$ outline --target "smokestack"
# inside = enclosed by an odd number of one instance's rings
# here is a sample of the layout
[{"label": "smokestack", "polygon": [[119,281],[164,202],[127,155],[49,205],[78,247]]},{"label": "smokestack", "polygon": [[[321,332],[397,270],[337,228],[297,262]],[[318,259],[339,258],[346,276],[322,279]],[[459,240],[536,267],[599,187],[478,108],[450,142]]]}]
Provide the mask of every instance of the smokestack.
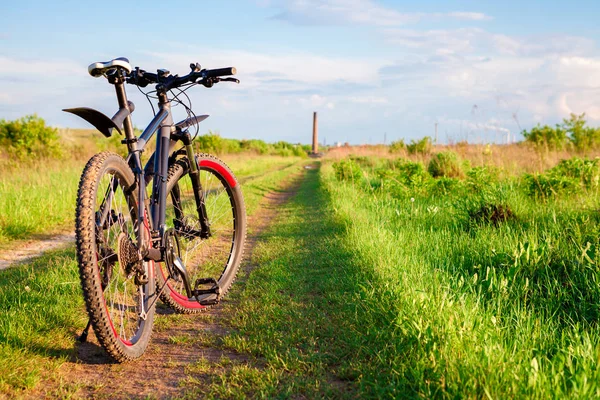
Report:
[{"label": "smokestack", "polygon": [[313,154],[317,154],[318,152],[318,123],[317,112],[313,112],[313,135],[312,150]]}]

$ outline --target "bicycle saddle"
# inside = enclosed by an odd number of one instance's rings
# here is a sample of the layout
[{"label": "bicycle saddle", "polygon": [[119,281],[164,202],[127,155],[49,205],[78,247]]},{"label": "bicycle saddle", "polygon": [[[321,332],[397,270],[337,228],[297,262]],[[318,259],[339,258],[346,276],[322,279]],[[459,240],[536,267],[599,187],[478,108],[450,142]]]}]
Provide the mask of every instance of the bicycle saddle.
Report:
[{"label": "bicycle saddle", "polygon": [[88,66],[88,71],[91,76],[95,77],[99,77],[103,75],[107,71],[114,68],[120,67],[126,70],[127,73],[131,73],[132,69],[128,59],[124,57],[120,57],[110,61],[104,62],[97,62],[93,63]]}]

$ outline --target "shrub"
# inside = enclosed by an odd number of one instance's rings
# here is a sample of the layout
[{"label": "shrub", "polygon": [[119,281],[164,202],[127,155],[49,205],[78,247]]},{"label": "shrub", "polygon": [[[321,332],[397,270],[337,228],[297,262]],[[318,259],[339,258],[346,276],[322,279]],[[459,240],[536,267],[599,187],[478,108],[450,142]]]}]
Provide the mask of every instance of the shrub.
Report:
[{"label": "shrub", "polygon": [[586,127],[585,113],[579,115],[571,114],[569,119],[563,119],[562,124],[557,124],[555,128],[545,125],[544,126],[538,125],[529,131],[522,131],[527,142],[534,144],[537,148],[543,148],[549,150],[561,150],[571,144],[577,151],[584,152],[600,147],[600,128]]},{"label": "shrub", "polygon": [[523,131],[522,133],[526,141],[533,144],[539,149],[554,150],[562,150],[567,146],[568,140],[566,131],[562,126],[558,124],[553,128],[547,125],[542,126],[539,124],[528,131]]},{"label": "shrub", "polygon": [[571,114],[570,119],[564,119],[563,124],[564,128],[569,134],[570,139],[576,149],[581,152],[586,152],[598,147],[600,144],[600,129],[598,128],[586,127],[585,113],[581,114],[582,115]]},{"label": "shrub", "polygon": [[456,178],[451,178],[442,176],[434,181],[431,187],[432,194],[437,194],[448,195],[455,191],[456,189],[460,187],[460,183],[461,181]]},{"label": "shrub", "polygon": [[194,140],[196,147],[199,151],[212,153],[219,154],[223,152],[223,140],[218,133],[210,131],[206,134],[200,135]]},{"label": "shrub", "polygon": [[363,156],[350,156],[349,158],[354,161],[358,164],[363,168],[371,168],[375,166],[376,165],[376,161],[371,157]]},{"label": "shrub", "polygon": [[428,154],[431,152],[432,144],[432,139],[427,136],[416,142],[413,139],[410,144],[406,146],[407,150],[409,154]]},{"label": "shrub", "polygon": [[425,169],[423,164],[419,162],[414,162],[402,159],[399,159],[393,164],[397,172],[396,175],[397,180],[409,188],[424,188],[430,177]]},{"label": "shrub", "polygon": [[466,185],[470,190],[472,192],[481,195],[485,195],[488,191],[493,190],[499,181],[498,170],[490,167],[473,167],[466,174]]},{"label": "shrub", "polygon": [[269,149],[268,150],[268,146],[264,141],[256,139],[252,139],[250,140],[242,140],[241,143],[241,148],[245,150],[254,151],[259,154],[267,154]]},{"label": "shrub", "polygon": [[406,147],[406,146],[403,139],[399,139],[401,140],[394,141],[390,144],[389,148],[389,152],[392,153],[398,153],[403,151]]},{"label": "shrub", "polygon": [[557,176],[545,174],[524,174],[523,179],[525,190],[530,196],[542,199],[546,199],[550,197],[555,197],[561,194],[577,194],[581,192],[581,188],[575,180],[562,176]]},{"label": "shrub", "polygon": [[336,178],[341,181],[348,181],[357,182],[363,177],[362,171],[359,165],[354,160],[350,159],[346,159],[333,163],[333,167],[335,171]]},{"label": "shrub", "polygon": [[542,174],[525,174],[523,178],[526,192],[531,196],[539,198],[546,198],[563,194],[578,194],[586,190],[597,189],[599,185],[600,175],[600,170],[599,159],[590,160],[577,157],[560,161],[559,164]]},{"label": "shrub", "polygon": [[0,146],[4,149],[11,155],[23,158],[30,156],[53,157],[59,157],[62,155],[58,133],[57,129],[47,126],[43,119],[34,114],[12,121],[0,120]]},{"label": "shrub", "polygon": [[431,176],[435,178],[441,177],[456,178],[460,178],[464,176],[460,160],[456,153],[449,151],[445,152],[441,152],[434,155],[430,161],[428,167],[428,171]]}]

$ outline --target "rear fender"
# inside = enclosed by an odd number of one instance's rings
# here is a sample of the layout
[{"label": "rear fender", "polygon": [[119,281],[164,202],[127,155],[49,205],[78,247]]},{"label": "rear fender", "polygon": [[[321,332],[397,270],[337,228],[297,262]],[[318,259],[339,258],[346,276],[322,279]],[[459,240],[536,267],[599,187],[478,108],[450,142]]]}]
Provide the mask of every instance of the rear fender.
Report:
[{"label": "rear fender", "polygon": [[116,114],[111,118],[96,110],[91,108],[83,107],[67,109],[63,109],[63,111],[77,115],[92,125],[106,137],[111,137],[114,128],[119,134],[123,135],[122,128],[124,119],[133,112],[135,108],[134,104],[132,102],[128,102],[128,108],[120,108]]}]

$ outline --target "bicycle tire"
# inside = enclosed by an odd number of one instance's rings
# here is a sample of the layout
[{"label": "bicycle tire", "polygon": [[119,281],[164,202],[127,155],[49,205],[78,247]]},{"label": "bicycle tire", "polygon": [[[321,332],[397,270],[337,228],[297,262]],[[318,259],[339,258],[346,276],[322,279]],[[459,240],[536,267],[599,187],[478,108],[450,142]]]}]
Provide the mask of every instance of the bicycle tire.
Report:
[{"label": "bicycle tire", "polygon": [[[137,237],[141,231],[138,227],[137,190],[133,173],[124,158],[108,151],[94,155],[88,162],[82,174],[79,185],[76,214],[76,244],[81,284],[88,314],[98,341],[111,357],[118,362],[130,361],[141,356],[148,345],[152,329],[156,295],[153,263],[137,262]],[[148,231],[148,225],[141,228]]]},{"label": "bicycle tire", "polygon": [[[220,298],[228,292],[238,272],[243,256],[246,237],[246,217],[245,206],[240,185],[232,172],[223,161],[209,154],[197,154],[196,161],[198,165],[207,214],[211,224],[212,235],[209,240],[178,233],[180,255],[187,269],[191,286],[199,278],[214,277],[218,282],[221,291]],[[188,158],[176,160],[169,170],[167,186],[168,196],[166,214],[166,224],[169,229],[175,229],[175,220],[183,216],[187,225],[199,229],[199,220],[189,172]],[[161,300],[176,311],[182,313],[197,313],[211,306],[200,304],[196,298],[188,297],[181,280],[171,276],[163,262],[157,270],[157,285]],[[183,204],[176,206],[177,202],[174,196],[179,196],[179,202],[185,199]]]}]

